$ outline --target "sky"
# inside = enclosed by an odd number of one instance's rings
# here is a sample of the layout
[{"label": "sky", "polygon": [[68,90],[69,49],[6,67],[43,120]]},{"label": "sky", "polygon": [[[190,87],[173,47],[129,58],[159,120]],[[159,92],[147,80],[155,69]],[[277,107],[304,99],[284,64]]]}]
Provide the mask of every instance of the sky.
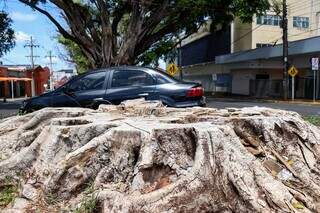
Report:
[{"label": "sky", "polygon": [[[30,55],[30,48],[23,47],[29,42],[31,36],[35,39],[35,43],[40,46],[34,49],[34,55],[38,56],[40,57],[35,58],[35,64],[38,64],[42,66],[49,66],[48,52],[51,51],[55,57],[53,59],[54,64],[52,69],[55,71],[62,69],[74,69],[74,65],[70,64],[63,60],[63,55],[66,55],[62,46],[58,44],[56,37],[58,34],[55,27],[47,18],[47,17],[15,0],[0,0],[0,10],[3,10],[7,12],[13,21],[12,26],[15,31],[16,41],[16,46],[8,53],[1,58],[0,59],[4,64],[31,64],[30,58],[25,56]],[[44,7],[58,19],[63,25],[63,21],[59,14],[58,10],[51,5],[46,4]],[[164,69],[166,65],[163,60],[159,60],[160,67]]]},{"label": "sky", "polygon": [[[30,48],[25,48],[24,46],[30,39],[30,35],[35,39],[35,43],[40,46],[34,49],[34,55],[40,56],[37,58],[35,58],[35,64],[39,64],[42,66],[49,66],[49,59],[45,56],[47,56],[49,51],[51,51],[55,57],[53,59],[54,64],[53,66],[53,70],[68,69],[72,68],[72,70],[74,66],[64,61],[62,55],[65,54],[62,47],[58,44],[56,37],[57,33],[55,26],[43,15],[18,2],[17,0],[8,0],[4,1],[0,0],[0,10],[3,10],[7,12],[13,21],[12,26],[15,32],[16,40],[16,46],[8,53],[1,58],[0,59],[4,64],[30,64],[30,58],[25,57],[30,54]],[[58,12],[52,6],[48,5],[46,8],[58,17]]]}]

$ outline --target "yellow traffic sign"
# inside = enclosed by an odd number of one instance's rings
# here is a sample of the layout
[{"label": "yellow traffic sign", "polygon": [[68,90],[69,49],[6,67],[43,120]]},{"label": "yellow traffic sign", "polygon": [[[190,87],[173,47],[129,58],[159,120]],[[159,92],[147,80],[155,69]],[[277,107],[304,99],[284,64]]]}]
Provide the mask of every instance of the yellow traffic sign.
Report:
[{"label": "yellow traffic sign", "polygon": [[298,70],[293,66],[288,70],[288,74],[292,77],[294,77],[298,74]]},{"label": "yellow traffic sign", "polygon": [[172,63],[170,64],[169,65],[167,69],[167,72],[172,76],[174,76],[179,70],[179,69],[176,64]]}]

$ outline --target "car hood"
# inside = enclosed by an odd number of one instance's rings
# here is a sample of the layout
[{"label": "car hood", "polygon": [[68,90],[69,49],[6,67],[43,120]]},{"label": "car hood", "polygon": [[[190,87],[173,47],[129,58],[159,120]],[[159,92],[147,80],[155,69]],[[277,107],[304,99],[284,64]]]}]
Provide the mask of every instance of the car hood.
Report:
[{"label": "car hood", "polygon": [[52,94],[56,91],[51,91],[46,93],[45,93],[38,96],[31,97],[25,100],[27,102],[28,102],[39,99],[43,97],[48,97],[52,96]]}]

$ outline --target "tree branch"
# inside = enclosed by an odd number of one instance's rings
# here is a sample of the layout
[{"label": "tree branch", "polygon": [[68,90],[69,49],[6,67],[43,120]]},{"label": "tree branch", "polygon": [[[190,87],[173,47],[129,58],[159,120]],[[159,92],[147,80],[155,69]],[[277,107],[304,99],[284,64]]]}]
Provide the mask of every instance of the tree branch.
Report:
[{"label": "tree branch", "polygon": [[[98,66],[101,66],[101,44],[94,41],[95,37],[95,33],[95,29],[90,28],[90,21],[93,19],[87,8],[84,7],[72,1],[60,0],[49,0],[58,7],[64,12],[65,18],[69,25],[73,35],[75,36],[77,40],[75,42],[81,46],[83,51],[87,57],[93,65],[98,64]],[[87,34],[90,33],[90,36]]]},{"label": "tree branch", "polygon": [[77,39],[64,29],[60,23],[48,12],[42,9],[33,3],[32,3],[27,0],[19,0],[20,2],[25,4],[41,13],[47,17],[57,28],[58,30],[62,35],[64,37],[73,41],[77,42]]},{"label": "tree branch", "polygon": [[118,25],[123,17],[125,13],[128,9],[128,5],[123,2],[121,2],[121,6],[120,4],[117,8],[114,9],[113,16],[114,17],[112,23],[112,31],[114,35],[117,35],[118,33],[117,31]]},{"label": "tree branch", "polygon": [[[156,33],[152,35],[146,40],[143,41],[144,44],[139,45],[140,49],[139,47],[138,51],[134,54],[139,55],[140,55],[149,49],[152,45],[158,41],[166,35],[170,33],[169,30],[171,28],[175,26],[174,22],[170,24],[160,30]],[[175,43],[169,50],[170,51],[177,47],[183,40],[187,38],[191,35],[199,30],[202,25],[198,25],[196,29],[193,31],[191,31],[182,36],[178,37],[177,41]]]}]

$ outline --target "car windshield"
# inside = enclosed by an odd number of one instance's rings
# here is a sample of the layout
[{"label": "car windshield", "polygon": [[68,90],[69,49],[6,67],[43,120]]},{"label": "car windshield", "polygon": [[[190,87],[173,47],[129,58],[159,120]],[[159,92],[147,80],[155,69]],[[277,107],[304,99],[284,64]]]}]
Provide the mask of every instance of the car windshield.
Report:
[{"label": "car windshield", "polygon": [[59,89],[64,87],[71,83],[73,80],[78,78],[82,75],[74,75],[76,76],[72,76],[64,81],[62,84],[58,85],[55,89]]}]

